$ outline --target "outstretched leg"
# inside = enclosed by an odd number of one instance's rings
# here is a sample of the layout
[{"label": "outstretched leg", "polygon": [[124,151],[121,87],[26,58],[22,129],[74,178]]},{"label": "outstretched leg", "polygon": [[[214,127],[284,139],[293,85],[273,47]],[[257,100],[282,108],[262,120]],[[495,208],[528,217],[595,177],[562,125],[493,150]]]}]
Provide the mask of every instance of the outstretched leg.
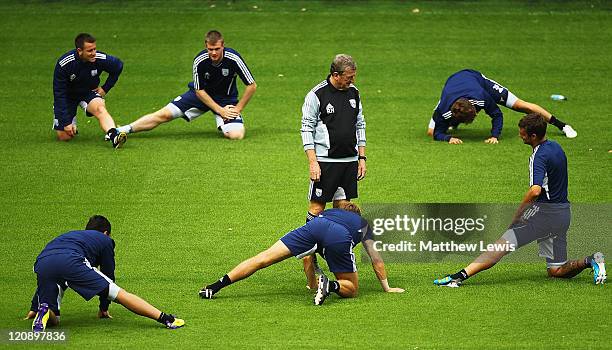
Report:
[{"label": "outstretched leg", "polygon": [[145,115],[128,125],[117,128],[120,131],[128,133],[133,133],[143,131],[147,131],[151,130],[155,128],[161,124],[168,122],[174,119],[172,110],[166,106],[156,112]]},{"label": "outstretched leg", "polygon": [[153,319],[167,327],[173,329],[181,327],[185,324],[184,320],[176,318],[172,315],[166,314],[162,312],[138,296],[130,293],[120,288],[114,301],[122,305],[129,310],[136,314]]},{"label": "outstretched leg", "polygon": [[207,299],[212,299],[213,295],[217,293],[221,289],[233,283],[249,277],[254,273],[259,270],[286,259],[292,255],[290,251],[284,243],[279,240],[272,246],[266,250],[242,262],[233,269],[227,274],[217,281],[203,288],[199,293],[200,297]]},{"label": "outstretched leg", "polygon": [[513,104],[512,109],[516,111],[527,113],[536,113],[540,115],[550,124],[554,125],[560,130],[565,133],[568,138],[573,138],[577,136],[576,131],[569,125],[565,123],[540,106],[536,104],[517,99],[517,101]]},{"label": "outstretched leg", "polygon": [[501,247],[502,249],[488,251],[483,253],[471,263],[468,266],[454,274],[448,275],[446,277],[434,280],[434,284],[440,286],[453,287],[457,287],[461,286],[462,282],[468,278],[480,272],[488,269],[493,266],[512,250],[509,249],[511,245],[510,241],[506,237],[506,233],[502,237],[497,240],[494,244],[495,247]]}]

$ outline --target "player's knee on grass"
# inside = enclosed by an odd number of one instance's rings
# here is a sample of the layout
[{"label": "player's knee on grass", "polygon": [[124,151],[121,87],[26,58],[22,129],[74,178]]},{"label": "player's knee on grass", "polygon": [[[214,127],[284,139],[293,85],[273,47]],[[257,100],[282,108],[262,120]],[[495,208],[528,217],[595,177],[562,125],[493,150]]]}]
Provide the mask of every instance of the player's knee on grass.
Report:
[{"label": "player's knee on grass", "polygon": [[563,278],[564,278],[566,274],[566,271],[563,270],[562,267],[551,267],[547,268],[548,277]]},{"label": "player's knee on grass", "polygon": [[560,266],[548,267],[547,272],[549,277],[560,278],[571,278],[575,276],[584,270],[585,266],[581,264],[581,262],[577,260],[571,260]]},{"label": "player's knee on grass", "polygon": [[223,133],[225,138],[232,140],[240,140],[244,138],[245,134],[245,130],[244,128],[242,129],[234,130],[226,132]]},{"label": "player's knee on grass", "polygon": [[358,293],[358,286],[357,286],[350,281],[346,280],[337,280],[340,284],[340,291],[339,295],[344,298],[353,298],[357,297]]}]

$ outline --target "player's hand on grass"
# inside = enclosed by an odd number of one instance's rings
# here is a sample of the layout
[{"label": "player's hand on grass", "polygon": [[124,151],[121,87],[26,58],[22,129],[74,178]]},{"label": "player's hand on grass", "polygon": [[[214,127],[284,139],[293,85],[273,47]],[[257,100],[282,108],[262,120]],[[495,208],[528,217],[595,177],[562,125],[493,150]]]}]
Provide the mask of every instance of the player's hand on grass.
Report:
[{"label": "player's hand on grass", "polygon": [[449,141],[447,142],[450,144],[461,144],[464,142],[461,139],[457,138],[451,137]]},{"label": "player's hand on grass", "polygon": [[360,159],[358,162],[358,169],[357,180],[362,180],[366,175],[366,162],[364,159]]},{"label": "player's hand on grass", "polygon": [[98,311],[98,318],[103,319],[112,319],[112,317],[109,313],[107,309],[107,311],[103,311],[102,310]]},{"label": "player's hand on grass", "polygon": [[318,162],[319,161],[311,161],[313,162],[309,162],[309,167],[310,179],[315,182],[317,182],[320,180],[321,172],[320,166]]},{"label": "player's hand on grass", "polygon": [[390,288],[385,291],[385,292],[392,293],[401,293],[405,292],[405,290],[401,288],[394,287],[390,287]]},{"label": "player's hand on grass", "polygon": [[32,319],[36,316],[36,312],[31,310],[29,311],[28,312],[26,316],[23,320],[27,320]]},{"label": "player's hand on grass", "polygon": [[97,88],[93,90],[95,92],[101,96],[101,97],[105,97],[106,93],[106,92],[103,88],[99,87],[97,87]]},{"label": "player's hand on grass", "polygon": [[487,139],[484,142],[488,144],[498,144],[499,142],[497,138],[495,137],[491,137]]}]

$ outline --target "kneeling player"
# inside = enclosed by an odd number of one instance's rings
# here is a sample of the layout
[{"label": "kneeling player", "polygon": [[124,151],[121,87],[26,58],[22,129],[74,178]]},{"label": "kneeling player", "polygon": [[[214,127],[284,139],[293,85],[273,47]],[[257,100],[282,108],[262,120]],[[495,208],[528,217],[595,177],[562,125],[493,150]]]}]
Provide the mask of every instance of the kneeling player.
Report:
[{"label": "kneeling player", "polygon": [[503,114],[498,105],[504,106],[513,110],[528,113],[538,113],[549,123],[557,127],[569,138],[573,138],[577,136],[576,132],[570,125],[566,124],[538,105],[520,99],[502,85],[486,77],[478,71],[467,69],[453,74],[448,78],[442,91],[441,96],[429,124],[427,134],[438,141],[445,141],[451,144],[461,144],[463,140],[451,136],[448,131],[457,128],[460,123],[469,124],[474,120],[478,112],[483,109],[491,118],[491,136],[484,143],[497,144],[501,134],[503,125]]},{"label": "kneeling player", "polygon": [[[579,260],[568,260],[566,235],[570,224],[570,204],[567,198],[568,179],[567,174],[567,158],[560,145],[546,139],[546,121],[541,115],[529,114],[519,121],[519,134],[524,143],[532,146],[533,150],[529,163],[530,187],[516,213],[509,229],[495,242],[497,247],[513,247],[518,248],[534,241],[538,242],[541,256],[547,258],[547,269],[549,277],[572,278],[587,268],[593,269],[595,284],[603,284],[607,279],[603,254],[599,252]],[[513,249],[501,249],[483,253],[473,262],[459,272],[434,281],[435,285],[454,287],[459,287],[467,278],[491,267]]]},{"label": "kneeling player", "polygon": [[[60,304],[65,290],[70,287],[85,299],[90,300],[97,294],[100,299],[98,318],[111,318],[108,309],[111,301],[117,302],[136,314],[153,319],[171,329],[182,327],[185,323],[183,320],[162,312],[139,297],[124,290],[114,283],[114,271],[115,267],[114,252],[115,242],[110,238],[111,224],[105,217],[96,215],[90,218],[84,231],[72,231],[59,236],[47,244],[37,258],[34,269],[37,275],[37,289],[33,298],[31,308],[25,319],[34,318],[32,329],[36,332],[45,331],[47,324],[54,326],[59,324],[60,312]],[[100,265],[100,270],[94,267]]]},{"label": "kneeling player", "polygon": [[[55,66],[53,82],[54,102],[54,127],[59,141],[68,141],[74,138],[77,133],[76,119],[77,107],[81,107],[89,117],[93,116],[98,119],[100,126],[105,133],[105,139],[111,142],[114,148],[121,147],[126,141],[127,135],[117,130],[113,119],[106,108],[104,97],[117,82],[123,69],[123,62],[116,57],[97,51],[96,39],[88,33],[81,33],[75,39],[76,48],[62,55]],[[103,85],[99,87],[100,75],[104,72],[108,72],[108,77]]]},{"label": "kneeling player", "polygon": [[314,305],[322,305],[329,294],[333,292],[344,298],[356,297],[358,292],[358,277],[353,248],[361,241],[372,262],[373,268],[385,292],[402,293],[403,289],[389,287],[384,263],[378,253],[373,247],[372,232],[366,220],[361,217],[360,208],[355,204],[346,201],[337,209],[326,210],[303,226],[288,233],[268,249],[251,258],[244,261],[238,265],[234,269],[217,281],[201,289],[199,293],[200,297],[210,299],[221,289],[233,283],[248,277],[257,271],[293,256],[300,258],[317,252],[326,260],[330,269],[334,274],[337,280],[331,281],[323,274],[319,275],[317,292],[314,298]]}]

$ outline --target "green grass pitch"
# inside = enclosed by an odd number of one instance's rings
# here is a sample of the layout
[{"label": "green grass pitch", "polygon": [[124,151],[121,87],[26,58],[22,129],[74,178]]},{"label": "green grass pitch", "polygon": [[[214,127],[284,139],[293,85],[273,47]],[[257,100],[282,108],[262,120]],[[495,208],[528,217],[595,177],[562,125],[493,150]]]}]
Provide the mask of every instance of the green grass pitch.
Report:
[{"label": "green grass pitch", "polygon": [[[505,126],[500,145],[484,145],[491,124],[485,114],[460,132],[466,143],[457,147],[428,140],[424,132],[446,77],[461,68],[474,68],[501,82],[519,97],[544,106],[579,131],[576,139],[566,139],[553,127],[548,136],[562,144],[569,158],[570,200],[575,203],[612,203],[612,124],[609,113],[612,70],[612,6],[606,1],[495,1],[353,2],[319,1],[140,1],[0,1],[0,163],[0,330],[27,330],[31,323],[23,320],[36,284],[32,266],[37,254],[51,237],[81,227],[92,213],[107,215],[113,224],[119,285],[187,321],[186,328],[171,332],[114,304],[111,308],[112,320],[96,320],[97,301],[86,303],[72,291],[63,301],[62,326],[70,332],[66,346],[72,348],[373,348],[611,348],[611,288],[594,286],[586,272],[571,280],[551,280],[545,277],[545,263],[503,263],[471,280],[459,291],[433,287],[431,279],[462,267],[458,264],[388,264],[390,284],[407,289],[403,295],[384,295],[369,265],[360,263],[360,297],[349,300],[331,299],[322,307],[312,307],[299,261],[289,259],[221,292],[215,301],[198,300],[197,291],[205,283],[217,279],[242,260],[269,246],[284,233],[303,223],[307,205],[308,170],[299,133],[302,101],[307,91],[324,78],[334,53],[352,54],[358,63],[357,85],[362,95],[367,125],[368,176],[360,185],[360,203],[518,203],[528,186],[528,159],[531,150],[517,138],[519,114],[505,109]],[[257,80],[258,90],[245,111],[247,138],[233,143],[218,136],[209,113],[190,124],[178,120],[148,133],[131,135],[124,149],[114,151],[103,140],[96,121],[79,114],[80,135],[72,143],[56,143],[52,130],[52,74],[56,58],[71,48],[75,34],[88,30],[98,38],[98,49],[122,58],[125,71],[107,99],[108,109],[120,125],[161,107],[183,92],[191,78],[192,57],[203,48],[203,34],[214,27],[224,34],[227,45],[241,52]],[[595,245],[612,257],[609,219],[598,226]],[[570,237],[568,250],[573,258],[585,255]],[[569,96],[568,102],[550,101],[552,92]]]}]

